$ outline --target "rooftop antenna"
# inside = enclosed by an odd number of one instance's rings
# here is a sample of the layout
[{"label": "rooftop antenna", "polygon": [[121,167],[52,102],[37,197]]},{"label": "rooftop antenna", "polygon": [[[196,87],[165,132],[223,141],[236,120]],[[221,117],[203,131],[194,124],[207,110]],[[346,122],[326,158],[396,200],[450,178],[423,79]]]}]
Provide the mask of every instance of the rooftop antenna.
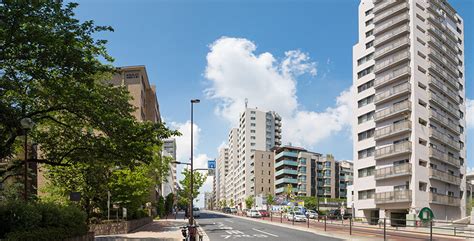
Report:
[{"label": "rooftop antenna", "polygon": [[249,99],[245,98],[245,107],[247,110],[248,106],[248,100]]}]

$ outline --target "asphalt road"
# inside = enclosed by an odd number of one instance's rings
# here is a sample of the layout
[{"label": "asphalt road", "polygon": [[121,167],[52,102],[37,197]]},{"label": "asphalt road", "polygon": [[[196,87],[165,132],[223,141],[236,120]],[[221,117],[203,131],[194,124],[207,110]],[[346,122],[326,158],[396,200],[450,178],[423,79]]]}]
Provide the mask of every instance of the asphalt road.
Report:
[{"label": "asphalt road", "polygon": [[273,225],[265,224],[257,221],[247,220],[239,218],[226,216],[221,214],[209,213],[202,211],[200,216],[197,220],[199,224],[205,231],[211,241],[231,240],[248,241],[257,241],[261,240],[282,241],[296,240],[301,241],[315,241],[319,240],[330,241],[339,241],[339,239],[323,236],[308,232],[285,228]]}]

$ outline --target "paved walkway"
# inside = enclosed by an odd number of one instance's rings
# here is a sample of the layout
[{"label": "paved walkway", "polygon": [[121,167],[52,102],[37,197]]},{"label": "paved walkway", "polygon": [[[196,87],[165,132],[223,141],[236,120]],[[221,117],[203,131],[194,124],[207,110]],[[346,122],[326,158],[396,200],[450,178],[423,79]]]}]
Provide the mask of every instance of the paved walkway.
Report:
[{"label": "paved walkway", "polygon": [[95,239],[97,241],[182,241],[182,236],[180,227],[187,225],[187,219],[184,219],[184,214],[182,213],[175,218],[174,215],[169,217],[170,219],[155,220],[151,223],[144,226],[128,234],[110,235],[96,236]]}]

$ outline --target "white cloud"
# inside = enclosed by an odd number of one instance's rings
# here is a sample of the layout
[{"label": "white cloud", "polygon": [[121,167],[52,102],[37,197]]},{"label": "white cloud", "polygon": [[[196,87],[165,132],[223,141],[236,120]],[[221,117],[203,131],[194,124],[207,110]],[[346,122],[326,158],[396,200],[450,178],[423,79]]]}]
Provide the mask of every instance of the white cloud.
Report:
[{"label": "white cloud", "polygon": [[[191,135],[191,123],[192,122],[188,121],[184,123],[170,122],[170,128],[178,130],[182,135],[177,137],[175,137],[177,146],[176,154],[177,161],[184,162],[189,162],[191,153],[190,147],[191,145],[190,141]],[[193,150],[194,152],[199,144],[200,135],[201,129],[194,122],[193,124],[193,144],[194,148]]]},{"label": "white cloud", "polygon": [[311,61],[309,55],[298,50],[292,50],[285,52],[285,57],[278,61],[272,54],[267,52],[259,54],[255,53],[256,45],[252,42],[243,38],[236,38],[222,37],[210,45],[210,51],[207,56],[207,64],[205,76],[210,82],[210,87],[206,90],[207,98],[218,100],[218,105],[215,109],[215,113],[229,121],[234,127],[237,123],[239,114],[245,107],[245,99],[248,98],[250,107],[257,107],[264,110],[274,110],[283,117],[283,133],[284,141],[289,141],[297,145],[311,146],[350,125],[351,109],[351,91],[347,90],[341,93],[337,99],[334,107],[327,108],[324,112],[303,111],[299,107],[296,93],[297,77],[304,74],[317,75],[316,63]]},{"label": "white cloud", "polygon": [[466,99],[466,115],[467,113],[466,119],[467,117],[466,124],[468,129],[470,128],[474,129],[474,100],[470,99]]}]

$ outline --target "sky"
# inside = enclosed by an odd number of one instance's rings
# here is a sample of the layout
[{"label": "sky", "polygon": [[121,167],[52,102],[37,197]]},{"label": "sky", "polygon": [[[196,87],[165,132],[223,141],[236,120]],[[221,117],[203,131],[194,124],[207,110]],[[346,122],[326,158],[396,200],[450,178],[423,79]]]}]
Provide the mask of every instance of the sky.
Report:
[{"label": "sky", "polygon": [[[181,131],[183,135],[177,138],[177,160],[186,162],[190,157],[190,99],[198,98],[202,101],[194,107],[195,138],[194,157],[197,167],[205,167],[207,160],[216,158],[218,149],[224,145],[229,131],[235,124],[247,98],[249,107],[277,111],[283,118],[283,144],[299,145],[313,151],[325,154],[330,153],[340,160],[345,159],[352,160],[352,146],[351,125],[352,111],[350,107],[352,79],[352,47],[357,41],[358,32],[357,17],[359,0],[275,0],[243,0],[239,1],[197,0],[190,1],[176,0],[103,0],[99,1],[83,0],[75,12],[81,21],[94,20],[97,25],[106,25],[114,27],[114,32],[96,34],[96,38],[108,40],[108,52],[116,60],[111,64],[117,66],[145,65],[150,82],[156,86],[161,115],[168,126]],[[470,141],[474,136],[474,88],[471,82],[474,65],[472,61],[474,52],[474,0],[450,0],[452,5],[464,19],[465,29],[465,63],[466,94],[468,107],[467,156],[469,169],[474,168],[474,144]],[[209,177],[201,191],[211,191],[213,177]],[[203,195],[198,198],[198,205],[203,206]]]}]

